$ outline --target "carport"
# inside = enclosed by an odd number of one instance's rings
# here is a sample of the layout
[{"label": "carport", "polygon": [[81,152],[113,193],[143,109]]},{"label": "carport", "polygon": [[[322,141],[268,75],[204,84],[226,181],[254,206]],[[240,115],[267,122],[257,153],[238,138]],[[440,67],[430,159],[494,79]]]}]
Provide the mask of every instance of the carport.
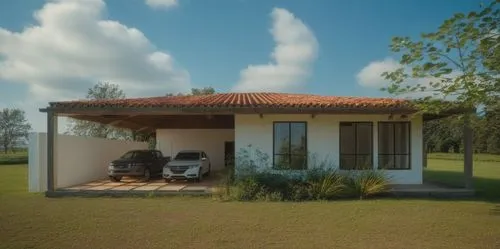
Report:
[{"label": "carport", "polygon": [[[101,182],[102,178],[87,180],[75,179],[71,182],[65,181],[64,185],[57,184],[61,182],[59,171],[64,170],[71,170],[74,165],[70,159],[65,160],[57,156],[61,149],[58,143],[62,142],[61,135],[57,135],[58,117],[68,117],[80,120],[85,120],[120,128],[130,129],[135,134],[148,136],[154,134],[156,138],[156,148],[162,151],[164,155],[173,157],[178,151],[186,149],[191,150],[205,150],[212,163],[212,171],[222,170],[234,155],[234,115],[230,112],[222,110],[205,109],[202,104],[195,105],[189,100],[194,100],[192,96],[174,96],[168,97],[129,99],[122,99],[83,101],[51,102],[47,108],[39,109],[47,114],[46,163],[47,181],[47,192],[51,192],[97,182]],[[120,141],[114,140],[113,143],[134,143],[130,141]],[[101,153],[105,154],[108,148],[104,148]],[[105,170],[107,165],[101,165]],[[199,95],[196,100],[200,100]]]}]

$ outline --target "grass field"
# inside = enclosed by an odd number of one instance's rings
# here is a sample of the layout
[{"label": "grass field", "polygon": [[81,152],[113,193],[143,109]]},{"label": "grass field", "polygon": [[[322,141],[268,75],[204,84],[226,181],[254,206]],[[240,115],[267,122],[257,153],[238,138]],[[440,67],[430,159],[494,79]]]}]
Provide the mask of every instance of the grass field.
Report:
[{"label": "grass field", "polygon": [[1,152],[0,153],[0,165],[4,165],[23,164],[27,164],[28,162],[28,155],[27,151],[13,152],[4,153],[3,151]]},{"label": "grass field", "polygon": [[[58,199],[46,198],[42,195],[27,193],[27,170],[25,165],[0,166],[0,248],[205,248],[455,248],[500,248],[500,212],[492,202],[479,200],[446,201],[432,200],[398,200],[394,199],[353,201],[290,203],[255,202],[251,203],[214,201],[209,198],[196,197],[132,198],[64,198]],[[450,166],[452,174],[456,169],[448,164],[438,167],[443,162],[431,159],[427,176],[436,168],[440,171]],[[490,168],[478,163],[476,171],[488,177]],[[498,174],[492,177],[500,178]]]},{"label": "grass field", "polygon": [[[433,159],[447,160],[451,160],[458,161],[462,162],[463,158],[463,154],[451,153],[431,153],[433,154],[428,154],[428,159],[435,160]],[[478,161],[485,162],[500,162],[500,155],[486,154],[473,154],[473,158],[475,162],[480,162]]]},{"label": "grass field", "polygon": [[[500,155],[488,155],[480,154],[474,156],[474,187],[479,197],[488,199],[489,200],[500,200]],[[442,183],[456,187],[462,187],[464,182],[463,165],[463,155],[459,154],[429,154],[428,167],[424,172],[424,180]]]}]

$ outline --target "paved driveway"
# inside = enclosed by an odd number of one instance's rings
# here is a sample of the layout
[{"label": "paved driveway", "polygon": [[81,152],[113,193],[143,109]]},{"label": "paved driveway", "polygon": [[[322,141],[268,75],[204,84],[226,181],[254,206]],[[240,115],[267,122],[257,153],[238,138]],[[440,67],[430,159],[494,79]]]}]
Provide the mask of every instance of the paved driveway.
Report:
[{"label": "paved driveway", "polygon": [[139,179],[133,178],[128,178],[124,177],[120,182],[113,182],[108,179],[99,180],[79,185],[60,189],[64,191],[78,191],[91,192],[95,191],[118,192],[140,192],[144,191],[165,192],[211,192],[212,187],[216,186],[217,180],[212,176],[210,177],[205,177],[202,181],[198,183],[190,181],[176,181],[167,183],[162,179],[153,179],[147,182],[144,182]]}]

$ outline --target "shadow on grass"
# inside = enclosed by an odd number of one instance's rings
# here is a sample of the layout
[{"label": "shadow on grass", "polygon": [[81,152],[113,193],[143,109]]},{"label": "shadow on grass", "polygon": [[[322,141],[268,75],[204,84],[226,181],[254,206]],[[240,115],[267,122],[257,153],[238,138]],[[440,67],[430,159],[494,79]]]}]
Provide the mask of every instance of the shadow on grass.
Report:
[{"label": "shadow on grass", "polygon": [[[487,201],[496,203],[500,203],[500,179],[487,178],[481,177],[474,177],[474,189],[476,192],[476,200],[479,199]],[[463,172],[442,171],[436,170],[424,170],[424,181],[427,182],[441,185],[454,188],[464,188],[464,176]],[[499,211],[500,213],[500,207],[498,207]]]}]

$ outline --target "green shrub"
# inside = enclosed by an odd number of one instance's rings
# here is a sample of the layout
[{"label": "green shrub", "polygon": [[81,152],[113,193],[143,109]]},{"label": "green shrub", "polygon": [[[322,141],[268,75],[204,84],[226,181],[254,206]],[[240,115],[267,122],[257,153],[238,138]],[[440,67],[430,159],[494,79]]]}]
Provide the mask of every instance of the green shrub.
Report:
[{"label": "green shrub", "polygon": [[283,194],[279,192],[271,192],[263,190],[257,194],[255,199],[259,201],[284,201]]},{"label": "green shrub", "polygon": [[289,195],[291,191],[291,183],[292,183],[290,178],[284,175],[274,173],[262,172],[261,173],[257,173],[254,177],[258,184],[264,188],[266,192],[270,193],[273,192],[278,192],[282,193],[283,196],[289,196]]},{"label": "green shrub", "polygon": [[360,199],[363,199],[369,196],[380,194],[388,190],[389,183],[389,179],[382,171],[369,170],[357,172],[352,176],[346,178],[346,194],[349,196],[356,197]]},{"label": "green shrub", "polygon": [[294,201],[305,201],[310,200],[312,199],[310,194],[309,187],[306,183],[297,181],[294,185],[293,183],[291,187],[291,192],[289,196],[289,200]]},{"label": "green shrub", "polygon": [[333,170],[325,170],[321,171],[318,171],[308,175],[306,179],[309,186],[309,194],[312,199],[319,200],[330,200],[341,196],[345,189],[345,182],[344,177]]},{"label": "green shrub", "polygon": [[232,194],[232,198],[236,200],[242,200],[246,201],[253,200],[267,200],[271,199],[275,200],[278,199],[282,200],[284,199],[288,199],[291,194],[291,181],[285,176],[278,174],[264,172],[260,173],[256,173],[252,175],[248,175],[244,178],[238,178],[235,182],[231,191],[236,192]]},{"label": "green shrub", "polygon": [[254,200],[256,199],[258,194],[261,192],[265,191],[265,189],[258,182],[255,177],[247,177],[249,178],[242,179],[237,181],[232,189],[230,194],[232,198],[233,199],[243,201],[249,201]]}]

